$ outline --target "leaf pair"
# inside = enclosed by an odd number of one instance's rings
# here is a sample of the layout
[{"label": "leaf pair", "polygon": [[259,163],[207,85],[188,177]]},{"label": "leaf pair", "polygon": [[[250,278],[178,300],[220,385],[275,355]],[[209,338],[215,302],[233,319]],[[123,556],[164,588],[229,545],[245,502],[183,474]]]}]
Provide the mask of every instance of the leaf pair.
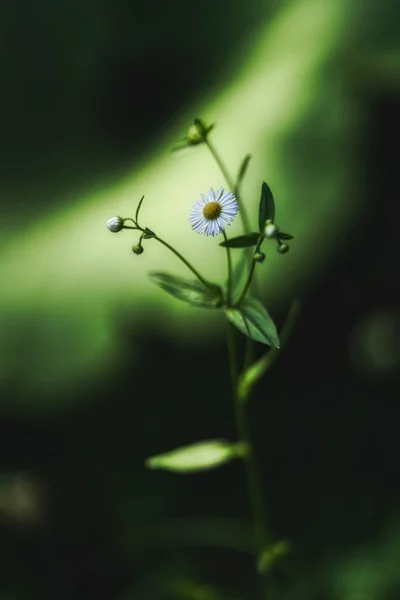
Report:
[{"label": "leaf pair", "polygon": [[[267,311],[257,299],[247,298],[242,302],[240,307],[229,307],[225,309],[226,316],[243,334],[256,341],[279,349],[279,340],[276,328]],[[152,272],[149,276],[152,281],[172,296],[193,306],[205,308],[220,308],[223,304],[222,293],[220,287],[214,284],[205,285],[198,281],[191,281],[164,273]]]}]

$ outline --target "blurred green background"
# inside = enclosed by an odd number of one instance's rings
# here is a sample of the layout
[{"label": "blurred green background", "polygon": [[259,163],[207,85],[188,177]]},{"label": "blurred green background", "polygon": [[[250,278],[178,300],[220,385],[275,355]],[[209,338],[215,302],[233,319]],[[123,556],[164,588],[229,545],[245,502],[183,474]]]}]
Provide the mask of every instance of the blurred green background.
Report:
[{"label": "blurred green background", "polygon": [[176,246],[215,282],[223,278],[225,256],[215,241],[195,236],[188,225],[188,212],[200,193],[226,184],[203,147],[170,154],[197,115],[216,124],[213,140],[234,175],[245,153],[254,155],[242,193],[254,225],[261,180],[268,181],[276,196],[278,225],[295,236],[288,256],[271,252],[259,271],[261,295],[279,326],[294,295],[302,297],[303,313],[289,345],[255,394],[249,412],[266,496],[271,537],[292,540],[293,553],[276,566],[271,577],[271,595],[279,599],[386,600],[400,598],[400,508],[398,484],[398,422],[400,327],[397,228],[399,220],[398,150],[400,87],[399,4],[394,0],[358,3],[340,0],[211,1],[140,4],[134,0],[54,2],[3,1],[0,7],[1,116],[0,333],[0,599],[203,600],[258,598],[249,546],[250,530],[244,475],[240,463],[190,477],[144,470],[146,457],[202,439],[235,436],[222,315],[188,307],[164,295],[145,278],[153,268],[187,276],[184,268],[149,240],[140,258],[130,252],[136,238],[127,232],[111,237],[104,224],[112,214],[133,215],[138,199],[145,193],[142,221]]}]

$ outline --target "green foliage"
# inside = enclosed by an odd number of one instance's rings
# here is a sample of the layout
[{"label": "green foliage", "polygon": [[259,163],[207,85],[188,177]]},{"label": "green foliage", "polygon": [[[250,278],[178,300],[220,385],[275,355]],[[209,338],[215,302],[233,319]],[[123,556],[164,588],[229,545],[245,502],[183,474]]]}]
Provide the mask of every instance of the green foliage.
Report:
[{"label": "green foliage", "polygon": [[146,466],[150,469],[159,469],[181,473],[194,472],[212,469],[228,462],[235,458],[244,456],[246,452],[246,446],[242,443],[232,443],[225,440],[216,439],[203,441],[176,449],[165,453],[148,458],[145,462]]},{"label": "green foliage", "polygon": [[291,550],[291,544],[286,540],[281,540],[265,548],[261,553],[258,559],[257,564],[257,569],[259,573],[262,573],[273,566],[278,560],[286,556]]},{"label": "green foliage", "polygon": [[149,239],[155,237],[156,235],[154,232],[147,227],[145,227],[144,230],[143,238],[145,239]]},{"label": "green foliage", "polygon": [[258,300],[251,298],[246,298],[238,308],[227,308],[225,311],[228,318],[240,331],[253,340],[272,347],[279,348],[279,340],[277,331],[274,323],[267,311]]},{"label": "green foliage", "polygon": [[214,284],[208,283],[207,286],[197,280],[187,280],[183,278],[174,276],[160,272],[151,272],[148,277],[157,285],[174,297],[193,306],[205,308],[217,308],[222,306],[222,293],[220,287]]},{"label": "green foliage", "polygon": [[253,232],[248,234],[235,237],[225,241],[219,244],[219,245],[223,247],[234,248],[242,248],[249,247],[257,245],[261,235],[257,232]]},{"label": "green foliage", "polygon": [[260,233],[263,229],[266,221],[269,220],[274,221],[275,217],[275,204],[273,195],[271,190],[266,182],[262,183],[260,202],[259,205],[259,227]]},{"label": "green foliage", "polygon": [[294,239],[294,236],[290,235],[291,234],[279,232],[278,236],[277,237],[281,240],[290,240]]}]

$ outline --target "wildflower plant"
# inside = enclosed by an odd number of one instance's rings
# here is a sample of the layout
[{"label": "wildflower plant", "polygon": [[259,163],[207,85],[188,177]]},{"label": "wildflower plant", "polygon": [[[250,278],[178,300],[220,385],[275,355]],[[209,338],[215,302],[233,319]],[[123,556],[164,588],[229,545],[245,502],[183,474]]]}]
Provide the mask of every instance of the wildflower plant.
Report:
[{"label": "wildflower plant", "polygon": [[[182,142],[176,149],[202,144],[206,145],[221,171],[227,183],[227,189],[221,188],[215,192],[212,187],[207,194],[200,194],[189,215],[189,222],[195,233],[213,237],[222,235],[223,239],[218,246],[225,248],[227,260],[227,278],[223,284],[218,285],[208,280],[177,250],[148,227],[140,225],[139,218],[144,196],[139,200],[134,218],[111,217],[107,222],[107,228],[114,233],[127,229],[139,232],[138,242],[131,249],[137,256],[144,252],[144,243],[150,240],[156,241],[164,246],[183,262],[195,278],[188,279],[161,272],[152,272],[148,275],[152,281],[170,295],[192,306],[218,310],[225,314],[227,327],[227,343],[237,435],[237,441],[228,441],[223,439],[203,440],[147,459],[145,464],[148,469],[160,469],[183,473],[189,473],[218,467],[234,459],[242,460],[246,468],[249,498],[252,512],[255,566],[261,578],[263,592],[269,595],[264,576],[276,560],[288,553],[289,545],[286,540],[271,541],[267,532],[265,511],[253,444],[247,419],[246,406],[255,385],[270,368],[278,356],[280,345],[286,341],[298,317],[299,307],[297,300],[293,302],[280,334],[267,310],[256,296],[255,274],[257,266],[264,262],[273,241],[279,254],[286,254],[290,248],[287,243],[293,236],[280,230],[275,222],[275,199],[267,182],[262,182],[258,211],[258,227],[255,232],[250,229],[245,207],[241,197],[240,189],[252,156],[247,155],[241,163],[236,180],[232,180],[224,164],[211,142],[210,133],[215,126],[206,126],[202,120],[196,118]],[[243,365],[239,368],[234,327],[246,337],[246,348]],[[238,214],[242,218],[243,234],[229,239],[225,230]],[[254,343],[265,345],[269,349],[256,361],[252,360]],[[241,255],[234,265],[231,256],[236,253]]]}]

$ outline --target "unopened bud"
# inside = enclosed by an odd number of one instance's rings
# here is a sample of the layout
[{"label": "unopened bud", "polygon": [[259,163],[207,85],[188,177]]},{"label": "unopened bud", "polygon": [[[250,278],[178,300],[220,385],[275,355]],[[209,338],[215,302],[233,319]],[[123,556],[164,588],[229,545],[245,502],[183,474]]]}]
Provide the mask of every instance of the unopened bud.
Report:
[{"label": "unopened bud", "polygon": [[142,245],[137,245],[132,247],[132,250],[134,254],[138,255],[142,254],[144,250]]},{"label": "unopened bud", "polygon": [[264,233],[267,238],[272,238],[276,236],[279,230],[278,229],[276,225],[271,221],[267,221],[265,226]]},{"label": "unopened bud", "polygon": [[124,219],[121,218],[123,217],[117,216],[113,216],[107,220],[106,225],[110,232],[116,233],[122,230],[124,225]]},{"label": "unopened bud", "polygon": [[282,254],[284,254],[288,252],[289,250],[289,246],[287,244],[283,243],[282,243],[278,245],[277,251]]},{"label": "unopened bud", "polygon": [[189,128],[187,135],[187,142],[190,144],[194,144],[192,145],[198,144],[204,141],[204,133],[199,127],[196,123]]},{"label": "unopened bud", "polygon": [[262,263],[265,259],[266,257],[264,253],[262,252],[257,252],[254,256],[254,260],[259,263]]}]

